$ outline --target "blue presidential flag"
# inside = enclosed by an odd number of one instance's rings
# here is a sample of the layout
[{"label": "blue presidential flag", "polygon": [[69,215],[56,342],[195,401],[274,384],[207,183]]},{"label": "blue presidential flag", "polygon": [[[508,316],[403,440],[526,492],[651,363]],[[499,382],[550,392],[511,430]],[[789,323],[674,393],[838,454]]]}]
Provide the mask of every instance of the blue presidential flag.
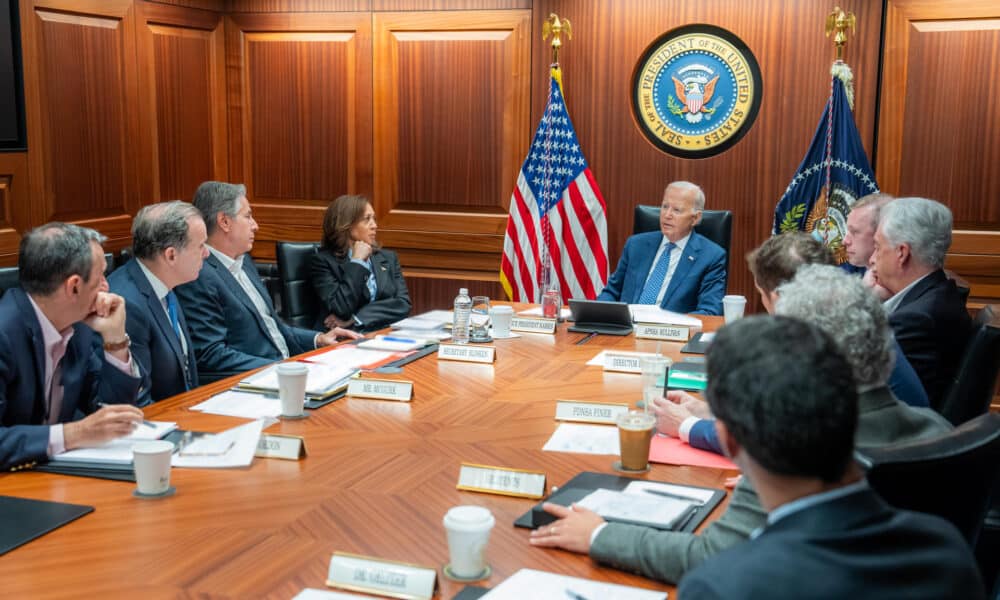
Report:
[{"label": "blue presidential flag", "polygon": [[828,245],[841,263],[847,259],[842,244],[846,229],[846,218],[857,198],[879,191],[874,175],[863,147],[854,121],[851,106],[851,74],[845,63],[839,62],[834,65],[830,95],[809,150],[775,208],[774,233],[802,230]]}]

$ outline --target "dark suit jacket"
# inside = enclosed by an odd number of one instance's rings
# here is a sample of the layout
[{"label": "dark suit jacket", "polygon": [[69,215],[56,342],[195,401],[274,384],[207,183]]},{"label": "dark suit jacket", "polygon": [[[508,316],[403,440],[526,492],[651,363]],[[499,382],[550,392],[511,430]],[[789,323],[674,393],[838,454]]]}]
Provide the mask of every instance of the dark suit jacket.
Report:
[{"label": "dark suit jacket", "polygon": [[[721,315],[727,267],[725,251],[718,245],[693,231],[669,283],[660,306],[667,310],[683,313]],[[662,232],[657,231],[633,235],[627,240],[619,263],[604,289],[598,296],[598,300],[638,303],[648,274],[663,236]]]},{"label": "dark suit jacket", "polygon": [[[16,470],[47,459],[49,427],[46,423],[46,399],[44,393],[45,358],[43,334],[35,313],[26,294],[18,288],[7,290],[0,302],[0,470]],[[141,380],[130,376],[104,361],[103,339],[85,324],[77,323],[61,363],[62,369],[63,400],[58,422],[69,422],[96,410],[98,402],[111,403],[134,403]]]},{"label": "dark suit jacket", "polygon": [[760,536],[716,556],[688,574],[681,582],[678,596],[681,600],[718,598],[722,599],[761,598],[772,600],[808,598],[842,599],[847,598],[959,598],[974,600],[985,597],[975,561],[963,538],[951,524],[936,516],[892,509],[873,490],[865,489],[793,513],[766,528]]},{"label": "dark suit jacket", "polygon": [[409,315],[411,308],[411,303],[398,259],[394,251],[380,250],[372,254],[371,260],[377,288],[376,298],[372,300],[367,286],[368,270],[346,257],[339,258],[325,248],[312,257],[310,267],[312,284],[320,301],[321,313],[317,318],[317,329],[324,329],[323,320],[332,313],[342,320],[349,321],[355,316],[363,323],[355,328],[364,331],[370,331],[380,329]]},{"label": "dark suit jacket", "polygon": [[[274,344],[258,311],[239,283],[214,255],[210,254],[205,260],[198,278],[193,282],[179,286],[175,290],[188,322],[196,358],[200,381],[204,383],[266,365],[282,358],[279,348]],[[251,258],[247,254],[243,261],[243,269],[264,300],[270,314],[275,321],[288,346],[291,356],[313,349],[316,332],[288,326],[280,320]]]},{"label": "dark suit jacket", "polygon": [[907,293],[889,317],[889,321],[900,347],[919,377],[928,395],[931,407],[940,409],[950,383],[955,375],[972,331],[971,320],[954,283],[948,279],[942,270],[937,270],[926,277]]},{"label": "dark suit jacket", "polygon": [[189,350],[187,358],[165,312],[148,279],[142,271],[136,259],[132,258],[129,262],[114,271],[108,278],[110,290],[126,299],[126,328],[131,341],[131,352],[134,360],[138,361],[143,372],[148,373],[151,381],[139,392],[138,406],[144,406],[186,391],[186,389],[197,387],[198,381],[194,347],[183,311],[179,306],[178,320]]}]

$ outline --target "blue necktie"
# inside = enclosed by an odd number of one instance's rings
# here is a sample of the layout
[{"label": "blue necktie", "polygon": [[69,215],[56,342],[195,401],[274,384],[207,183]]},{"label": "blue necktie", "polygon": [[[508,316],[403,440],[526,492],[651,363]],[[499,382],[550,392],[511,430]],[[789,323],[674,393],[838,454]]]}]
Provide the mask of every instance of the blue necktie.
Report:
[{"label": "blue necktie", "polygon": [[[167,311],[171,325],[177,336],[182,348],[183,348],[182,334],[179,323],[179,310],[176,296],[173,291],[169,291],[165,298],[167,306]],[[185,352],[183,364],[182,362],[185,378],[185,389],[190,389],[191,386],[190,375],[187,363],[187,356]]]},{"label": "blue necktie", "polygon": [[653,304],[656,300],[669,266],[671,250],[676,246],[672,242],[668,242],[649,275],[646,281],[638,302],[640,304]]}]

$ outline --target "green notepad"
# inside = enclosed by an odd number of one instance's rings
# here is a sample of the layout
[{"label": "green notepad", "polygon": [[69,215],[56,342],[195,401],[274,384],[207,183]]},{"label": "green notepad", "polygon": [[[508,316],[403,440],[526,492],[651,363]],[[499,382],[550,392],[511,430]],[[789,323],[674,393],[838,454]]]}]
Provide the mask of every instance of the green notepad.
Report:
[{"label": "green notepad", "polygon": [[707,386],[707,375],[705,363],[685,362],[679,362],[672,365],[669,372],[667,389],[678,389],[696,391],[704,391]]}]

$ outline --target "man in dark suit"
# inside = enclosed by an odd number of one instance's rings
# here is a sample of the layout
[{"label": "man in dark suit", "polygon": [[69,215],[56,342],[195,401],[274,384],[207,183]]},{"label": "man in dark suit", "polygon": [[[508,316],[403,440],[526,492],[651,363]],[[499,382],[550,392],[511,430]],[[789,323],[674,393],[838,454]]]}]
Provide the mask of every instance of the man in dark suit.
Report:
[{"label": "man in dark suit", "polygon": [[620,262],[604,289],[598,296],[598,300],[626,302],[632,304],[654,304],[671,311],[686,313],[721,315],[727,268],[725,251],[718,245],[692,230],[700,222],[705,203],[704,193],[697,185],[687,182],[672,182],[665,190],[660,213],[661,231],[636,234],[627,239]]},{"label": "man in dark suit", "polygon": [[337,327],[323,333],[288,326],[281,321],[249,255],[257,228],[244,186],[218,182],[204,182],[196,191],[194,204],[202,214],[207,230],[209,253],[196,280],[175,289],[190,327],[200,378],[203,383],[259,367],[319,347],[334,344],[339,336],[357,339],[360,334]]},{"label": "man in dark suit", "polygon": [[129,341],[125,328],[125,303],[121,297],[108,293],[104,273],[105,259],[100,243],[105,238],[93,230],[62,223],[49,223],[27,233],[21,240],[18,263],[20,288],[10,289],[0,300],[0,471],[28,468],[68,449],[98,445],[129,433],[144,415],[133,405],[140,383],[139,372],[129,353]]},{"label": "man in dark suit", "polygon": [[193,345],[187,323],[173,290],[176,286],[195,280],[208,253],[206,229],[200,212],[187,202],[173,201],[143,207],[132,222],[133,258],[108,278],[111,290],[125,298],[127,305],[126,329],[132,341],[132,356],[150,376],[150,384],[139,393],[138,406],[144,406],[198,386],[198,376]]},{"label": "man in dark suit", "polygon": [[879,224],[874,237],[875,245],[870,264],[874,278],[893,295],[884,303],[892,328],[904,354],[915,369],[929,397],[931,406],[939,409],[955,375],[972,331],[971,320],[954,282],[948,279],[943,270],[944,259],[951,242],[952,214],[946,206],[935,201],[921,198],[901,198],[890,203],[881,210]]},{"label": "man in dark suit", "polygon": [[749,541],[719,554],[686,575],[679,586],[679,598],[883,598],[906,597],[984,599],[982,584],[969,547],[954,526],[939,517],[893,509],[870,489],[852,458],[858,407],[850,366],[829,334],[806,322],[786,317],[751,317],[721,329],[709,352],[707,394],[724,448],[751,480],[768,515],[765,527]]}]

